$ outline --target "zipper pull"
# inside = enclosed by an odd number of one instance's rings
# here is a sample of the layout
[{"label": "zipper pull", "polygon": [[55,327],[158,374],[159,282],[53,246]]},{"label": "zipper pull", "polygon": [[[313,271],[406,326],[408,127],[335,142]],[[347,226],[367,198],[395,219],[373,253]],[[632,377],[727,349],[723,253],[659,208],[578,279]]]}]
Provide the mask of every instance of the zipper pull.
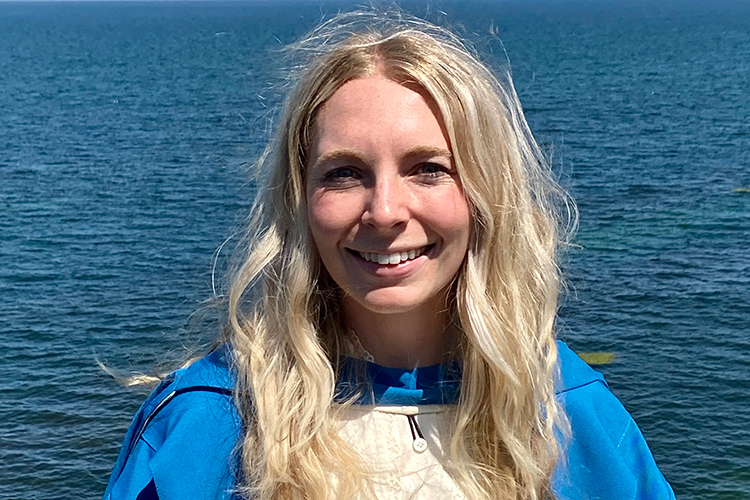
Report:
[{"label": "zipper pull", "polygon": [[424,452],[428,446],[426,441],[419,427],[414,415],[407,415],[413,439],[413,443],[412,445],[415,452],[420,453]]}]

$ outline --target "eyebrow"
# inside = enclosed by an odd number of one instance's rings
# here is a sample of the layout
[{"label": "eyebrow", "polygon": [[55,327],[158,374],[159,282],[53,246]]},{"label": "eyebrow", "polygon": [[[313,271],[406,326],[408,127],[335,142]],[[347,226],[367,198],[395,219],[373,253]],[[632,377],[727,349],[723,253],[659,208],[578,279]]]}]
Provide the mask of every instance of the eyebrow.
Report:
[{"label": "eyebrow", "polygon": [[341,148],[326,153],[320,156],[310,168],[315,168],[322,165],[344,159],[345,160],[355,159],[360,162],[365,163],[367,162],[365,157],[356,151],[348,148]]},{"label": "eyebrow", "polygon": [[432,157],[439,156],[447,158],[452,160],[453,156],[449,150],[442,148],[434,146],[420,146],[413,148],[407,152],[406,157],[410,158],[419,157]]},{"label": "eyebrow", "polygon": [[[344,159],[349,160],[354,159],[362,163],[368,163],[367,157],[354,150],[347,148],[341,148],[326,153],[320,156],[311,168]],[[405,158],[432,157],[439,156],[452,160],[453,156],[451,152],[447,149],[434,146],[418,146],[409,150],[404,156]]]}]

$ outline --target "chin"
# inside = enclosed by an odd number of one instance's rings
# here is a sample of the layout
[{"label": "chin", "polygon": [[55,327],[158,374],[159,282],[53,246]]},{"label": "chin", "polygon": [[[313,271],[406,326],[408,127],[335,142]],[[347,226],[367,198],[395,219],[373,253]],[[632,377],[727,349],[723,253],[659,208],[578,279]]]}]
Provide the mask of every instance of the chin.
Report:
[{"label": "chin", "polygon": [[416,297],[406,289],[395,293],[393,290],[376,290],[370,292],[364,296],[352,296],[353,299],[362,307],[374,313],[381,314],[397,314],[406,313],[420,309],[428,305],[431,301],[422,297]]}]

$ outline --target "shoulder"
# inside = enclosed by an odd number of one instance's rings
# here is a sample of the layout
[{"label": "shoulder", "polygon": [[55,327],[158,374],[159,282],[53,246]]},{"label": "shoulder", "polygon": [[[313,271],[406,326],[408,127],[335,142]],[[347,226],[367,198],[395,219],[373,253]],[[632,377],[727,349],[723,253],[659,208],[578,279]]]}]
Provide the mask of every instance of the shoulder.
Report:
[{"label": "shoulder", "polygon": [[557,394],[570,422],[571,436],[565,447],[566,454],[555,474],[554,485],[560,499],[586,498],[615,500],[620,499],[651,500],[674,498],[674,494],[658,468],[642,434],[631,416],[609,389],[602,374],[592,369],[562,342],[557,342],[560,364],[560,377]]},{"label": "shoulder", "polygon": [[602,374],[594,370],[563,342],[558,340],[557,343],[561,379],[558,381],[557,388],[558,395],[573,390],[595,383],[600,382],[606,386],[605,380]]},{"label": "shoulder", "polygon": [[230,498],[237,468],[237,444],[243,427],[232,396],[235,380],[231,360],[231,351],[225,346],[186,367],[176,371],[164,380],[153,392],[136,415],[128,431],[104,497],[111,500],[136,498],[148,486],[154,488],[161,500],[184,498]]}]

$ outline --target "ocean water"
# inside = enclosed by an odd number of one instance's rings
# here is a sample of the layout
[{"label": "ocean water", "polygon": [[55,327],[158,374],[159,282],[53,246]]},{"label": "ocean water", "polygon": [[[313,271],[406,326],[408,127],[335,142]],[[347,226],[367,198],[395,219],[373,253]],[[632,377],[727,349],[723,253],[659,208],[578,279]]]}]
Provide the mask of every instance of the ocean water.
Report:
[{"label": "ocean water", "polygon": [[[123,370],[148,370],[158,363],[181,358],[183,346],[210,340],[215,333],[211,317],[197,330],[195,312],[212,294],[213,253],[229,238],[214,272],[220,279],[234,232],[253,195],[244,170],[267,138],[279,96],[279,48],[346,4],[285,2],[231,3],[0,3],[0,396],[0,499],[100,498],[127,426],[145,394],[119,386],[96,365],[96,359]],[[581,225],[565,265],[569,283],[561,313],[560,334],[577,351],[614,351],[616,362],[601,367],[614,391],[637,419],[664,473],[682,500],[750,500],[750,194],[737,189],[750,185],[750,3],[547,1],[411,3],[406,9],[461,29],[499,66],[509,61],[531,128],[551,158],[561,181],[578,201]]]}]

